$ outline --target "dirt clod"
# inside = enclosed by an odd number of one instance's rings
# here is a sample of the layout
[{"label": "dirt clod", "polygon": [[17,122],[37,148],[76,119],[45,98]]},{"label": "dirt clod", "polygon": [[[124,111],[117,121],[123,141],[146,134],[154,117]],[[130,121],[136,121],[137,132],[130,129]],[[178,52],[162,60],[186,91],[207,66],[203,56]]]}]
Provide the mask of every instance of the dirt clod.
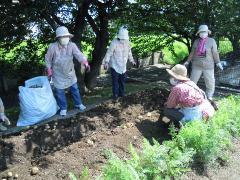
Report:
[{"label": "dirt clod", "polygon": [[12,172],[8,172],[7,175],[8,178],[10,178],[14,175],[13,174]]},{"label": "dirt clod", "polygon": [[31,175],[35,175],[39,173],[39,168],[35,166],[36,167],[32,167],[31,171]]}]

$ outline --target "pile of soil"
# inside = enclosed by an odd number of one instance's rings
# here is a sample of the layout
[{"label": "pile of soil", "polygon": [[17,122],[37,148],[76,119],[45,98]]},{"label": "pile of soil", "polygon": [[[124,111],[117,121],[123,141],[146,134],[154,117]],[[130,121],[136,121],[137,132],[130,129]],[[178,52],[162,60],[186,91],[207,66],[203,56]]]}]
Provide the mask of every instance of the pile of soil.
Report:
[{"label": "pile of soil", "polygon": [[[73,118],[68,119],[55,122],[51,122],[42,126],[36,126],[29,130],[18,135],[6,137],[0,140],[0,178],[6,177],[8,172],[12,172],[13,175],[17,174],[19,178],[26,179],[68,179],[68,173],[73,172],[78,176],[86,165],[90,170],[91,176],[99,174],[100,170],[106,159],[104,151],[110,149],[122,158],[128,157],[128,148],[130,143],[139,149],[142,143],[143,137],[147,138],[151,141],[154,138],[161,141],[167,138],[167,130],[158,126],[159,112],[165,102],[169,92],[167,90],[153,89],[126,96],[117,102],[108,101],[100,105],[91,111],[80,114]],[[39,171],[35,176],[31,174],[32,167],[38,167]]]}]

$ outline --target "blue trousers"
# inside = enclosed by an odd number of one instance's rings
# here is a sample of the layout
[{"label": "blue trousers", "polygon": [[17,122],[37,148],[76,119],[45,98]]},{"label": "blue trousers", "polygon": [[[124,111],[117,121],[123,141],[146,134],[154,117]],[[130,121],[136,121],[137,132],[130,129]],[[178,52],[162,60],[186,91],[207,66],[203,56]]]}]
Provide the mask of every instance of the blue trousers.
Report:
[{"label": "blue trousers", "polygon": [[125,85],[126,77],[126,73],[120,74],[116,72],[113,68],[111,68],[112,84],[112,88],[113,96],[114,98],[121,97],[125,96]]},{"label": "blue trousers", "polygon": [[[57,103],[60,108],[60,110],[67,110],[67,102],[65,94],[65,89],[57,89],[56,87],[56,91]],[[74,101],[74,105],[77,106],[81,104],[82,104],[81,98],[79,90],[77,83],[73,84],[70,88],[70,90]]]}]

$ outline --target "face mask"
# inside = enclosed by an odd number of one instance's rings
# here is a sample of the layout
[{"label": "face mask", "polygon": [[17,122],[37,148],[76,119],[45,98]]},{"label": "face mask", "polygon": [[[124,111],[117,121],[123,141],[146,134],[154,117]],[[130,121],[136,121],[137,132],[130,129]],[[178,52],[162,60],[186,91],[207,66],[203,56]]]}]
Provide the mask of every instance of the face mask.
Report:
[{"label": "face mask", "polygon": [[204,39],[204,38],[208,37],[208,32],[200,32],[199,34],[200,38]]},{"label": "face mask", "polygon": [[70,39],[69,37],[63,37],[59,39],[59,43],[63,46],[65,46],[69,43]]},{"label": "face mask", "polygon": [[170,84],[174,86],[178,84],[178,80],[177,80],[174,78],[170,78]]}]

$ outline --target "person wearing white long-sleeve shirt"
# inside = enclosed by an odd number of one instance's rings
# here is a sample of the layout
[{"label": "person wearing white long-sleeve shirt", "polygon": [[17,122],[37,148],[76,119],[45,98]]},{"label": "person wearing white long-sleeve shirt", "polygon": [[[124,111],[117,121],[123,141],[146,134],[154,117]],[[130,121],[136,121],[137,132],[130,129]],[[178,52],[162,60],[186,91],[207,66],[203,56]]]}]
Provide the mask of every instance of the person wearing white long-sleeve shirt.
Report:
[{"label": "person wearing white long-sleeve shirt", "polygon": [[126,67],[128,59],[134,66],[136,64],[134,60],[132,55],[131,48],[129,40],[128,31],[125,27],[121,27],[118,33],[117,38],[112,41],[103,60],[104,68],[107,69],[110,67],[112,79],[112,85],[113,99],[117,99],[119,97],[123,97],[125,94],[125,89],[126,71]]}]

